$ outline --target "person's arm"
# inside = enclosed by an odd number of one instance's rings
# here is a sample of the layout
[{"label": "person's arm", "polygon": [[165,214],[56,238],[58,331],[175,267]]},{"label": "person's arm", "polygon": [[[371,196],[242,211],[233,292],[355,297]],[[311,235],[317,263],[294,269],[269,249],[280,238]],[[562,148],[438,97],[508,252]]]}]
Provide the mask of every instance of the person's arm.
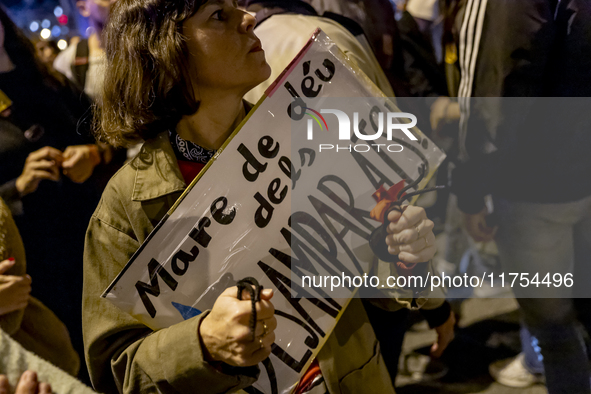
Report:
[{"label": "person's arm", "polygon": [[[555,33],[552,8],[548,0],[534,0],[524,1],[502,0],[495,1],[475,0],[464,16],[459,35],[459,60],[461,71],[461,80],[458,94],[461,112],[459,142],[460,146],[460,162],[453,175],[452,191],[457,194],[459,207],[464,213],[484,216],[484,196],[490,193],[490,183],[496,166],[506,157],[514,154],[519,123],[530,110],[534,97],[543,96],[544,76],[551,54]],[[495,98],[525,97],[521,100],[504,100]],[[481,234],[484,239],[490,236],[490,232]],[[476,230],[479,226],[480,222],[474,224]]]},{"label": "person's arm", "polygon": [[84,257],[83,330],[85,344],[85,351],[91,378],[96,389],[101,392],[138,393],[150,392],[171,393],[185,392],[214,394],[234,391],[251,385],[256,381],[259,371],[258,367],[232,368],[224,364],[209,362],[199,332],[205,319],[209,316],[207,312],[178,324],[154,332],[150,329],[100,296],[103,291],[117,275],[140,245],[133,237],[94,216],[91,220],[86,237]]},{"label": "person's arm", "polygon": [[26,276],[26,265],[24,249],[18,230],[7,206],[0,199],[0,328],[9,334],[12,335],[20,329],[25,309],[29,300],[29,294],[31,290],[31,278]]},{"label": "person's arm", "polygon": [[[398,259],[406,264],[405,272],[401,273],[398,268],[398,275],[421,276],[420,272],[427,272],[423,270],[417,273],[413,272],[418,264],[428,264],[427,270],[431,270],[431,261],[436,253],[435,238],[433,231],[433,222],[428,219],[423,208],[409,205],[404,207],[402,212],[392,210],[385,219],[389,221],[388,232],[385,242],[388,246],[388,252],[393,255],[397,255]],[[436,330],[438,337],[431,349],[431,354],[435,357],[439,357],[454,337],[455,319],[449,303],[445,300],[444,295],[439,286],[436,292],[431,292],[430,283],[424,283],[424,288],[418,293],[410,295],[411,291],[404,289],[397,291],[397,301],[412,308],[419,308],[431,328]],[[382,218],[376,210],[371,212]],[[389,264],[381,261],[378,264]],[[428,279],[423,275],[423,280]]]},{"label": "person's arm", "polygon": [[64,75],[70,80],[73,80],[74,77],[72,71],[72,64],[74,60],[76,53],[76,49],[77,45],[75,43],[74,45],[70,45],[67,49],[59,53],[56,57],[53,63],[53,68]]}]

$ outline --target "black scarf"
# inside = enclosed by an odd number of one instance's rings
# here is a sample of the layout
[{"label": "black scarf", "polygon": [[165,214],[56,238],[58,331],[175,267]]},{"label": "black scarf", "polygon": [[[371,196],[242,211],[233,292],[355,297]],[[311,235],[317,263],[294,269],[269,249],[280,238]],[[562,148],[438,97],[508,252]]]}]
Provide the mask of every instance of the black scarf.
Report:
[{"label": "black scarf", "polygon": [[216,152],[216,150],[208,150],[190,141],[182,139],[175,130],[169,130],[169,139],[176,157],[179,160],[188,161],[198,163],[207,164]]}]

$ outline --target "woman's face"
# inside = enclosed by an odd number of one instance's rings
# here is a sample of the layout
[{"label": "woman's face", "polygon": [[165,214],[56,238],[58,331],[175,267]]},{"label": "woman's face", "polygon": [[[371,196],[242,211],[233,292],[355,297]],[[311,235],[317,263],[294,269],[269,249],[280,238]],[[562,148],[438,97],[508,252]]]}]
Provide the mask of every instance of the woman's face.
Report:
[{"label": "woman's face", "polygon": [[210,0],[203,4],[199,9],[197,13],[183,23],[183,33],[187,38],[187,46],[190,54],[189,62],[192,81],[198,97],[200,88],[227,90],[235,90],[243,94],[268,78],[271,71],[267,63],[259,40],[255,35],[253,30],[256,23],[254,17],[236,7],[235,1],[229,0]]}]

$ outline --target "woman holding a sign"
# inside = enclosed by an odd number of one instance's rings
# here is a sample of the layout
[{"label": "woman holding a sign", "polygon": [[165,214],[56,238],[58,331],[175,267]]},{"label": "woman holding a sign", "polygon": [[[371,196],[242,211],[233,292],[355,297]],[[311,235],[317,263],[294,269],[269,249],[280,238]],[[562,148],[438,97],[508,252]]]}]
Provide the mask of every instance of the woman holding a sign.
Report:
[{"label": "woman holding a sign", "polygon": [[[256,20],[230,0],[192,1],[138,0],[120,0],[114,4],[105,34],[107,61],[104,88],[98,104],[96,119],[99,134],[112,145],[121,146],[142,139],[146,141],[139,154],[112,178],[90,222],[86,237],[84,265],[83,323],[86,355],[95,390],[110,393],[224,393],[246,388],[254,383],[260,374],[257,364],[267,358],[272,351],[277,323],[272,302],[273,290],[265,289],[256,305],[256,321],[249,321],[253,314],[251,300],[239,300],[236,287],[226,288],[210,310],[164,329],[154,331],[100,296],[122,270],[192,180],[242,120],[250,107],[241,99],[246,92],[266,79],[271,74],[261,46],[253,31]],[[371,326],[359,300],[353,299],[317,357],[329,393],[350,392],[394,393]],[[388,219],[398,223],[392,228],[390,244],[408,263],[429,261],[435,250],[426,241],[432,238],[432,225],[421,208],[407,207],[402,220],[396,214]],[[149,280],[134,285],[147,304],[159,296],[162,288],[175,288],[177,272],[152,259],[146,268]],[[194,239],[203,242],[199,236],[200,226]]]}]

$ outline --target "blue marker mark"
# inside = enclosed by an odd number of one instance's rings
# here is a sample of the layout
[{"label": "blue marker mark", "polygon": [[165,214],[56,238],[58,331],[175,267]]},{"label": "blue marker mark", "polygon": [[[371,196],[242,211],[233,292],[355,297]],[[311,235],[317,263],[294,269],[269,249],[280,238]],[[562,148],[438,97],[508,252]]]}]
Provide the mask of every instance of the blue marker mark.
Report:
[{"label": "blue marker mark", "polygon": [[183,305],[178,303],[172,302],[172,304],[180,313],[184,320],[187,320],[202,313],[201,311],[195,308],[188,306]]}]

